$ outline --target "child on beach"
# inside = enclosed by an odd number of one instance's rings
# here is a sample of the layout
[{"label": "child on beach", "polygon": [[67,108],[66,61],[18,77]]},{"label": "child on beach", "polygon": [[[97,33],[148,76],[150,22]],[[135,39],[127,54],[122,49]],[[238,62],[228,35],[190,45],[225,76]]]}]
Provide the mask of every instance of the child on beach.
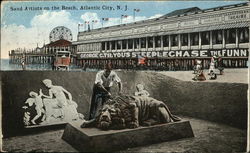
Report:
[{"label": "child on beach", "polygon": [[[30,107],[35,104],[35,109],[37,114],[31,121],[31,123],[35,125],[36,123],[35,121],[40,117],[41,117],[42,114],[45,114],[44,106],[41,96],[42,98],[41,88],[39,94],[39,95],[35,92],[31,91],[29,94],[31,98],[28,98],[25,103],[27,103],[29,106]],[[42,121],[46,120],[45,119],[45,115],[43,115]]]}]

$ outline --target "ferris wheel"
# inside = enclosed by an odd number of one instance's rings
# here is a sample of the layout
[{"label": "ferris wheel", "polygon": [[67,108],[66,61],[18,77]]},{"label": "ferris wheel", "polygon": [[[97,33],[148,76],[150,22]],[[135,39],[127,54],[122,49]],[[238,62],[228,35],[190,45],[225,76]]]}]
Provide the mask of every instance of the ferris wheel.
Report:
[{"label": "ferris wheel", "polygon": [[51,31],[49,36],[50,40],[50,42],[52,42],[62,39],[70,41],[72,41],[73,38],[71,30],[68,28],[63,26],[60,26],[56,27]]}]

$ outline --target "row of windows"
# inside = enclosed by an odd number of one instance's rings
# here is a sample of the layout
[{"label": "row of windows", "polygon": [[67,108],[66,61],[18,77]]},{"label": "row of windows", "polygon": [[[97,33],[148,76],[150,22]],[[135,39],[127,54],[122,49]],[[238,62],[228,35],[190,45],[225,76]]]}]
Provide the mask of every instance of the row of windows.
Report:
[{"label": "row of windows", "polygon": [[69,51],[70,50],[69,47],[49,47],[51,48],[46,48],[46,53],[53,54],[57,51]]},{"label": "row of windows", "polygon": [[116,41],[102,42],[102,50],[113,50],[118,49],[116,50],[125,49],[133,49],[133,42],[134,44],[134,48],[137,49],[142,48],[146,48],[146,41],[148,44],[148,48],[153,48],[154,43],[156,48],[162,47],[161,46],[165,47],[169,47],[169,45],[173,47],[181,45],[182,46],[188,46],[189,40],[191,46],[195,46],[199,45],[199,40],[201,41],[201,45],[210,45],[210,40],[212,44],[222,44],[223,42],[223,36],[225,40],[225,44],[235,44],[238,37],[238,43],[248,43],[249,41],[249,30],[246,26],[246,28],[231,29],[221,30],[208,31],[202,32],[190,33],[190,37],[189,38],[189,34],[185,33],[180,35],[180,38],[177,34],[171,35],[157,36],[153,38],[154,37],[147,37],[131,39],[121,40]]},{"label": "row of windows", "polygon": [[78,51],[100,51],[101,49],[101,44],[99,43],[89,43],[91,44],[86,44],[78,45],[77,48]]}]

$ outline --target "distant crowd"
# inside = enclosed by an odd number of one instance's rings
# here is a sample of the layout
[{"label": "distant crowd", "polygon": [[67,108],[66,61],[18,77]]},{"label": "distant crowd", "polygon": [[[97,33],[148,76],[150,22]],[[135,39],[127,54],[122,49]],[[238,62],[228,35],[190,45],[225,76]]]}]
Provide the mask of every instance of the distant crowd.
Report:
[{"label": "distant crowd", "polygon": [[[220,57],[213,56],[212,58],[211,56],[211,61],[210,61],[208,73],[209,77],[209,80],[216,80],[217,78],[217,74],[215,72],[216,67],[215,66],[216,64],[215,63],[217,62],[218,67],[217,67],[219,71],[219,75],[223,75],[224,73],[224,67],[222,58]],[[195,76],[192,79],[195,81],[205,81],[206,79],[205,74],[204,76],[203,69],[201,63],[201,61],[200,60],[196,60],[196,65],[194,67],[194,72]]]}]

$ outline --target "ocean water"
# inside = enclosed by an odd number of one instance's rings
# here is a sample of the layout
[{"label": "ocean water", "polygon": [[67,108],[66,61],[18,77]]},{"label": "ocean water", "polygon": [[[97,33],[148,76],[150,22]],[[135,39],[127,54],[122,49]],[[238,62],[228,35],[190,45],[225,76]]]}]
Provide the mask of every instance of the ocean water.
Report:
[{"label": "ocean water", "polygon": [[[1,59],[0,68],[1,71],[9,71],[18,70],[22,70],[22,68],[21,64],[11,64],[9,63],[9,59]],[[26,70],[30,70],[34,71],[38,70],[39,71],[52,71],[52,69],[51,64],[47,64],[49,63],[45,64],[27,64],[26,66]],[[70,64],[70,70],[68,71],[83,71],[82,68],[72,64],[71,66]],[[92,69],[88,69],[85,71],[94,71],[94,72],[98,70]]]}]

